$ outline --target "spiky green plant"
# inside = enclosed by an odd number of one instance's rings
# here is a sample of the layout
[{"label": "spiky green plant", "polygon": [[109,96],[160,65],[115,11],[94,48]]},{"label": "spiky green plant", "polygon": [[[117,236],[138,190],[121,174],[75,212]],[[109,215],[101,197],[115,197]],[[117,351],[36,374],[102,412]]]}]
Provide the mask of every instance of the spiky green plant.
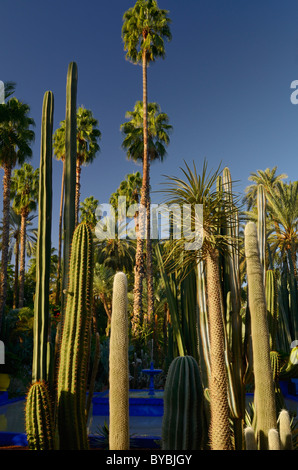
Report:
[{"label": "spiky green plant", "polygon": [[86,393],[87,369],[89,354],[89,340],[91,320],[91,304],[93,273],[93,245],[91,228],[82,222],[75,230],[72,242],[69,272],[69,282],[61,342],[57,386],[57,412],[60,449],[83,450],[88,448],[88,441],[86,425],[86,415],[85,411]]},{"label": "spiky green plant", "polygon": [[198,365],[194,358],[190,356],[179,356],[174,359],[169,368],[164,393],[164,414],[162,424],[162,450],[200,450],[202,445],[204,424],[203,409],[203,389]]},{"label": "spiky green plant", "polygon": [[127,303],[127,279],[125,273],[117,272],[114,279],[113,292],[111,330],[109,364],[109,379],[110,383],[109,394],[109,409],[110,415],[109,438],[109,446],[110,450],[129,450],[129,376],[128,353],[128,326]]},{"label": "spiky green plant", "polygon": [[28,446],[30,450],[54,450],[54,425],[52,404],[47,385],[44,381],[38,381],[31,385],[26,399],[25,416],[25,425],[27,436]]}]

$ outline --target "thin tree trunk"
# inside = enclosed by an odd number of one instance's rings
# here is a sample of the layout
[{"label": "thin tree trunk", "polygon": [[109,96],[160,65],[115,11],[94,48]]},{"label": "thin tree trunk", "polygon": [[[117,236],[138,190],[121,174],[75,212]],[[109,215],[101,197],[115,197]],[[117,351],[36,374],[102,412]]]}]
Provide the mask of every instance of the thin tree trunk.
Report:
[{"label": "thin tree trunk", "polygon": [[25,267],[25,263],[26,241],[26,220],[28,215],[27,211],[23,211],[21,215],[21,220],[20,241],[20,264],[19,285],[19,308],[22,308],[24,304],[24,289]]},{"label": "thin tree trunk", "polygon": [[16,248],[15,253],[15,263],[14,282],[13,303],[13,307],[14,309],[18,308],[19,302],[18,303],[19,287],[19,254],[20,248],[19,250],[20,238],[20,234],[19,230],[18,230],[15,236],[16,241],[15,244]]},{"label": "thin tree trunk", "polygon": [[[149,185],[148,181],[148,189],[147,212],[147,227],[146,250],[146,262],[147,274],[146,272],[147,278],[147,320],[150,325],[152,321],[154,314],[154,295],[153,278],[152,255],[152,245],[150,229],[151,220],[150,215],[150,202]],[[148,175],[149,177],[149,170]]]},{"label": "thin tree trunk", "polygon": [[147,65],[146,50],[143,54],[143,63],[142,61],[143,69],[143,137],[144,143],[143,172],[143,176],[141,192],[141,207],[139,213],[139,224],[140,230],[137,236],[137,242],[135,266],[134,302],[134,308],[132,322],[132,334],[136,336],[138,328],[141,324],[142,310],[143,310],[142,301],[143,288],[144,268],[143,247],[144,249],[144,236],[146,233],[145,227],[146,223],[146,219],[145,215],[147,207],[147,199],[148,193],[147,189],[148,177],[148,140],[147,117]]},{"label": "thin tree trunk", "polygon": [[81,166],[80,161],[77,157],[76,164],[76,184],[75,203],[75,226],[79,225],[78,224],[79,218],[79,214],[80,194],[80,184]]},{"label": "thin tree trunk", "polygon": [[10,208],[10,198],[11,176],[11,172],[12,170],[11,165],[4,165],[3,190],[3,220],[2,243],[2,250],[1,269],[0,286],[1,290],[0,295],[0,329],[1,329],[3,317],[7,294],[7,271],[8,261],[9,239],[9,234],[10,220],[9,216]]},{"label": "thin tree trunk", "polygon": [[64,191],[64,187],[65,167],[65,163],[63,160],[63,168],[62,175],[61,190],[60,205],[59,226],[59,235],[58,256],[57,275],[57,279],[56,300],[55,298],[56,304],[60,304],[61,277],[61,269],[62,247],[62,237],[63,215],[63,211]]},{"label": "thin tree trunk", "polygon": [[207,288],[209,317],[210,339],[210,354],[211,372],[209,388],[210,392],[210,408],[211,412],[210,435],[210,444],[212,450],[231,450],[231,439],[230,432],[228,394],[224,347],[224,331],[221,306],[220,283],[218,259],[218,253],[214,250],[207,253],[206,263],[207,275]]}]

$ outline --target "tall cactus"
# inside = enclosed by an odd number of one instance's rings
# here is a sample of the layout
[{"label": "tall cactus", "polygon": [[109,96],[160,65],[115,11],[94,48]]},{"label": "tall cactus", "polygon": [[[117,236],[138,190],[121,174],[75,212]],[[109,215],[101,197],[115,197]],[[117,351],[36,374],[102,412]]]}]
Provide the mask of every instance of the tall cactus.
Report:
[{"label": "tall cactus", "polygon": [[200,450],[202,445],[204,420],[203,415],[203,389],[198,365],[194,358],[190,356],[182,356],[174,358],[169,368],[164,391],[164,414],[162,424],[162,450]]},{"label": "tall cactus", "polygon": [[91,311],[91,304],[93,273],[93,247],[92,232],[88,225],[83,223],[77,226],[73,235],[69,271],[69,282],[61,342],[57,386],[57,404],[59,440],[61,449],[76,450],[88,449],[88,441],[85,409],[87,381],[87,369],[89,354],[89,341],[92,316]]},{"label": "tall cactus", "polygon": [[279,430],[281,449],[284,450],[293,450],[293,443],[291,427],[291,422],[290,418],[289,413],[286,409],[282,409],[279,415]]},{"label": "tall cactus", "polygon": [[26,399],[25,416],[25,425],[27,436],[29,450],[54,450],[54,426],[52,405],[50,396],[47,385],[44,381],[38,381],[31,385]]},{"label": "tall cactus", "polygon": [[110,450],[129,450],[129,377],[128,354],[128,326],[127,303],[127,279],[125,273],[119,272],[115,275],[113,287],[112,313],[109,360],[109,379],[110,383],[109,394],[109,408],[110,416],[109,439],[109,446]]},{"label": "tall cactus", "polygon": [[277,290],[276,275],[274,271],[268,268],[265,275],[265,290],[267,307],[268,319],[268,323],[270,339],[270,346],[271,350],[275,350],[277,346],[276,342],[277,338],[278,309],[277,302]]},{"label": "tall cactus", "polygon": [[76,166],[77,146],[76,142],[77,124],[76,105],[78,72],[76,62],[71,62],[68,67],[66,93],[66,107],[65,130],[65,173],[64,188],[65,194],[64,211],[63,234],[64,243],[63,250],[63,267],[62,290],[62,320],[64,314],[66,299],[65,291],[68,285],[68,270],[72,238],[75,227],[75,192],[76,170]]},{"label": "tall cactus", "polygon": [[49,347],[48,341],[49,327],[49,288],[51,256],[51,228],[52,206],[52,147],[53,115],[54,99],[52,91],[47,91],[44,96],[42,112],[41,141],[40,170],[39,195],[39,214],[36,259],[36,284],[34,308],[34,334],[33,349],[32,382],[40,380],[49,381],[48,355],[47,351]]},{"label": "tall cactus", "polygon": [[228,204],[228,210],[231,211],[224,224],[223,231],[228,236],[231,243],[228,246],[227,252],[223,258],[223,290],[225,298],[227,313],[227,328],[228,336],[227,340],[230,347],[230,354],[234,360],[227,360],[227,368],[229,380],[229,397],[231,413],[233,420],[235,447],[237,449],[242,449],[243,445],[243,419],[245,412],[245,398],[243,357],[244,357],[242,338],[242,318],[240,313],[241,305],[240,273],[239,264],[239,216],[234,199],[231,174],[229,168],[225,167],[223,171],[222,179],[223,197]]},{"label": "tall cactus", "polygon": [[245,250],[247,270],[249,305],[251,317],[251,326],[253,353],[253,362],[255,385],[255,402],[257,418],[257,431],[258,445],[260,449],[268,449],[268,430],[276,428],[276,414],[273,378],[270,359],[270,351],[269,336],[267,318],[267,310],[264,285],[263,280],[263,268],[260,258],[258,244],[257,229],[255,223],[249,221],[245,228]]},{"label": "tall cactus", "polygon": [[265,284],[266,266],[266,199],[264,187],[261,183],[257,189],[257,202],[258,218],[257,229],[258,235],[259,251],[261,264],[263,268],[263,281]]}]

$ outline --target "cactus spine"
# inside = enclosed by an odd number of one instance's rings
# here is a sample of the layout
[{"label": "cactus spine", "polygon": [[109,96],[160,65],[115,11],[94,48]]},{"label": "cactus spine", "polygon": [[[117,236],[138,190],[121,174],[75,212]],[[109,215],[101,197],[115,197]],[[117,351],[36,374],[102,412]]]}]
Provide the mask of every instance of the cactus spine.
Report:
[{"label": "cactus spine", "polygon": [[64,315],[65,306],[67,298],[65,292],[68,286],[68,270],[72,238],[75,227],[75,192],[76,170],[76,162],[77,150],[76,137],[77,129],[76,104],[77,86],[78,72],[76,62],[69,63],[67,76],[66,97],[65,139],[65,169],[64,190],[65,192],[63,237],[64,241],[63,252],[63,267],[62,290],[62,315]]},{"label": "cactus spine", "polygon": [[249,222],[245,228],[245,250],[247,270],[249,305],[251,317],[252,347],[253,345],[253,361],[255,384],[255,401],[257,420],[257,435],[258,447],[263,450],[268,448],[268,431],[276,427],[276,416],[275,399],[272,369],[271,370],[269,336],[267,320],[267,311],[263,278],[263,267],[260,259],[256,226],[253,222]]},{"label": "cactus spine", "polygon": [[86,423],[85,403],[86,399],[86,389],[87,367],[89,355],[89,340],[91,321],[91,303],[93,272],[93,245],[91,229],[86,224],[82,223],[75,230],[73,237],[70,261],[69,282],[61,342],[60,353],[60,360],[58,374],[57,395],[58,429],[61,449],[81,450],[88,449],[88,441]]},{"label": "cactus spine", "polygon": [[36,258],[36,285],[34,309],[34,335],[33,350],[32,381],[44,380],[48,382],[49,376],[47,356],[48,342],[49,316],[49,284],[51,257],[51,227],[52,205],[52,143],[53,121],[53,114],[54,100],[52,92],[48,91],[44,96],[42,112],[41,141],[40,170],[39,193],[39,211],[38,232]]},{"label": "cactus spine", "polygon": [[25,416],[25,424],[29,450],[54,450],[54,425],[53,420],[52,405],[48,389],[46,383],[43,381],[38,381],[31,385],[26,399]]},{"label": "cactus spine", "polygon": [[112,313],[109,360],[109,378],[110,382],[109,397],[110,416],[109,439],[109,446],[110,450],[129,450],[129,386],[128,353],[128,327],[127,304],[127,279],[125,273],[119,272],[115,275],[113,287]]},{"label": "cactus spine", "polygon": [[203,431],[203,391],[198,364],[192,356],[175,357],[169,368],[164,391],[164,413],[162,425],[162,450],[200,450],[202,445]]}]

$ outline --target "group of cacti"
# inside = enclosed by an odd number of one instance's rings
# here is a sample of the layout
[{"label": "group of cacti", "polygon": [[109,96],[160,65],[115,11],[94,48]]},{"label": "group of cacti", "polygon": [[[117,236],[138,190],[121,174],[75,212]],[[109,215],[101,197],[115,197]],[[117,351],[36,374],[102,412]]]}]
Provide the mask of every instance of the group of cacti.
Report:
[{"label": "group of cacti", "polygon": [[[49,285],[51,242],[52,192],[52,141],[53,119],[53,92],[45,92],[42,115],[39,204],[39,220],[37,250],[37,271],[34,318],[34,343],[32,373],[32,382],[27,395],[25,411],[26,430],[29,449],[36,450],[64,449],[69,450],[85,450],[89,448],[87,429],[87,421],[90,399],[86,401],[88,368],[90,349],[92,291],[93,287],[93,242],[91,229],[87,224],[81,223],[75,227],[75,199],[74,195],[76,151],[76,111],[77,67],[75,63],[71,63],[68,68],[66,97],[66,127],[65,188],[64,231],[64,259],[61,331],[58,329],[58,339],[57,358],[50,340],[49,303]],[[110,447],[124,450],[129,447],[128,375],[128,328],[127,305],[127,282],[125,273],[117,273],[114,282],[113,305],[113,316],[111,328],[110,381]]]},{"label": "group of cacti", "polygon": [[[76,159],[76,133],[76,123],[75,119],[76,103],[77,67],[75,63],[71,63],[68,70],[67,83],[66,128],[66,159],[64,241],[64,299],[61,333],[58,342],[58,357],[54,357],[54,350],[50,341],[49,306],[49,285],[51,242],[52,160],[53,93],[46,92],[43,105],[41,143],[38,240],[37,245],[37,273],[34,320],[34,346],[32,370],[32,384],[28,392],[26,403],[26,429],[29,448],[40,450],[57,448],[62,449],[87,449],[88,445],[86,408],[87,374],[89,354],[89,340],[91,320],[91,304],[93,272],[93,242],[90,228],[85,224],[79,224],[75,229],[73,219],[74,198],[70,189],[74,184],[75,173],[71,169],[72,163]],[[58,368],[56,373],[56,362]]]},{"label": "group of cacti", "polygon": [[[279,387],[279,379],[281,371],[280,354],[276,351],[277,315],[277,284],[273,269],[265,269],[265,238],[266,230],[251,222],[247,223],[245,229],[245,255],[248,292],[246,311],[241,311],[240,286],[239,249],[234,245],[238,238],[239,224],[237,211],[222,229],[232,240],[230,251],[226,258],[220,259],[222,278],[223,306],[223,316],[225,324],[225,350],[231,426],[231,447],[238,450],[251,449],[288,449],[293,448],[289,412],[284,409],[285,403]],[[170,366],[165,388],[164,403],[165,408],[162,435],[163,449],[198,449],[210,448],[208,437],[210,430],[209,406],[211,397],[208,389],[211,366],[210,361],[210,343],[208,317],[208,305],[203,264],[200,260],[197,267],[197,283],[199,346],[200,357],[198,362],[201,379],[200,390],[193,399],[192,393],[196,386],[196,372],[188,366],[187,377],[185,373],[186,361],[190,360],[189,356],[176,358]],[[253,424],[245,428],[246,405],[245,400],[245,388],[247,383],[254,383],[254,411]],[[218,189],[223,192],[224,197],[232,197],[230,171],[226,168],[223,173],[223,177],[218,179]],[[258,224],[265,224],[264,212],[265,208],[263,193],[259,191],[260,198]],[[188,438],[199,425],[202,430],[203,439],[196,439],[191,443]],[[189,416],[189,399],[193,404],[193,409],[198,411]],[[198,408],[197,401],[203,402]],[[247,325],[245,318],[250,318]]]},{"label": "group of cacti", "polygon": [[[34,321],[34,343],[31,386],[26,401],[26,430],[30,449],[88,449],[86,398],[88,365],[90,352],[91,306],[93,274],[93,246],[91,230],[84,222],[75,227],[76,108],[77,68],[74,62],[68,68],[66,111],[66,134],[63,289],[62,304],[62,327],[58,337],[58,356],[50,340],[49,303],[49,284],[51,240],[52,182],[52,140],[54,99],[52,92],[46,92],[43,103],[41,143],[37,269]],[[277,318],[277,293],[274,272],[265,268],[264,216],[265,206],[263,194],[260,190],[258,227],[250,221],[245,227],[245,256],[247,269],[248,305],[250,324],[251,350],[243,348],[243,320],[241,312],[238,238],[239,222],[236,210],[219,229],[233,241],[229,253],[218,260],[220,264],[225,354],[228,388],[227,392],[234,439],[233,447],[237,449],[285,449],[292,448],[289,414],[283,409],[277,421],[277,414],[283,406],[277,407],[277,395],[276,384],[280,371],[278,355],[274,354]],[[211,367],[206,285],[203,264],[199,262],[194,277],[184,280],[182,292],[188,297],[195,295],[192,304],[183,299],[183,312],[189,312],[189,342],[185,341],[176,317],[172,316],[178,355],[170,364],[164,391],[164,413],[162,429],[162,449],[167,450],[194,450],[208,447],[208,428],[210,407],[208,385]],[[109,364],[110,376],[109,400],[110,404],[110,419],[109,440],[110,450],[129,450],[129,403],[127,281],[125,273],[117,273],[114,280]],[[248,426],[244,431],[245,397],[245,380],[250,370],[245,368],[243,358],[252,352],[253,358],[254,397],[255,413],[254,429]],[[230,171],[225,167],[222,178],[218,179],[218,189],[224,197],[232,200]],[[161,271],[170,301],[173,295],[165,272]],[[197,317],[191,313],[194,304],[199,308]],[[188,348],[194,355],[185,354]],[[250,343],[247,336],[246,346]]]}]

